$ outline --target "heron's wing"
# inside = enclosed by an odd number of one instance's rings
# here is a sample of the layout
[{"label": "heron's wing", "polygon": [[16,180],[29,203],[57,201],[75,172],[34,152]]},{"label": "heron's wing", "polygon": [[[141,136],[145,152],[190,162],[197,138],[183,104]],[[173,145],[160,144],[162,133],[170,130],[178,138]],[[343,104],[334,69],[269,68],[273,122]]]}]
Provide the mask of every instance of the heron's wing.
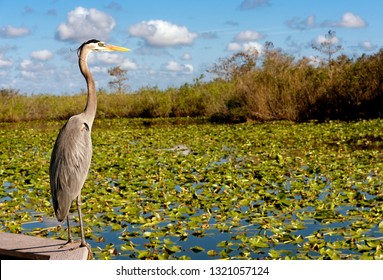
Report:
[{"label": "heron's wing", "polygon": [[59,221],[64,220],[69,211],[72,202],[79,194],[87,176],[91,160],[92,152],[92,146],[89,127],[83,120],[79,114],[70,118],[64,127],[60,131],[52,152],[50,167],[50,181],[53,204],[56,216]]}]

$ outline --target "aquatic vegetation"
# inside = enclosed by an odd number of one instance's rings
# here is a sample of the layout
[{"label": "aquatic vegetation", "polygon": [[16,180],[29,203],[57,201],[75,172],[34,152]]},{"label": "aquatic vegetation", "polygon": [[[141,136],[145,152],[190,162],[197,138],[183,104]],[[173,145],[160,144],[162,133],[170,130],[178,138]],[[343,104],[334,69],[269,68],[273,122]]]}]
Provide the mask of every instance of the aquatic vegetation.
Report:
[{"label": "aquatic vegetation", "polygon": [[[351,122],[308,123],[296,124],[289,122],[247,123],[232,125],[214,125],[193,119],[153,119],[149,121],[140,119],[105,119],[95,121],[93,136],[94,154],[89,176],[83,190],[83,211],[86,237],[98,259],[359,259],[383,259],[383,188],[382,183],[383,161],[383,120]],[[61,122],[30,122],[13,124],[0,124],[0,175],[2,186],[0,190],[0,231],[47,236],[53,238],[66,238],[66,232],[55,220],[50,202],[48,169],[51,149]]]}]

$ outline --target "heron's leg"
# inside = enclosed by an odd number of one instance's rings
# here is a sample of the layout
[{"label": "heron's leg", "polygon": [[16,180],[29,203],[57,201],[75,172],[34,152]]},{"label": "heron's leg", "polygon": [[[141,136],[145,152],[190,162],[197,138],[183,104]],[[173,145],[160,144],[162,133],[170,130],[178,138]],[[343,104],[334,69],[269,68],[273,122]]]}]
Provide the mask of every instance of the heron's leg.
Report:
[{"label": "heron's leg", "polygon": [[77,198],[77,204],[79,220],[80,224],[81,236],[81,247],[87,246],[86,245],[84,234],[83,222],[82,218],[81,205],[81,196],[80,194]]},{"label": "heron's leg", "polygon": [[60,246],[60,248],[64,248],[66,246],[73,243],[73,240],[71,232],[69,218],[69,213],[67,216],[67,226],[68,236],[68,240],[64,245]]},{"label": "heron's leg", "polygon": [[70,227],[69,217],[69,213],[67,216],[67,222],[68,238],[68,243],[74,242],[73,241]]},{"label": "heron's leg", "polygon": [[85,241],[83,223],[81,209],[81,199],[80,194],[77,198],[77,204],[79,219],[80,223],[81,237],[81,242],[80,247],[86,247],[88,250],[88,259],[93,259],[93,254],[90,245]]}]

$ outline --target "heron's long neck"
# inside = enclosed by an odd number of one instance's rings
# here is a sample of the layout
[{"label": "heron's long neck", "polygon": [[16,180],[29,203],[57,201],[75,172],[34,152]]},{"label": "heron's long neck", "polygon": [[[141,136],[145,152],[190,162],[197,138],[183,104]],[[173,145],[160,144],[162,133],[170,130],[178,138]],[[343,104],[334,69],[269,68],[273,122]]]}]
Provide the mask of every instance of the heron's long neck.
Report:
[{"label": "heron's long neck", "polygon": [[87,57],[88,53],[83,54],[81,51],[79,58],[79,64],[80,70],[86,81],[87,85],[88,93],[86,106],[84,112],[85,117],[88,125],[91,127],[95,118],[97,106],[97,102],[95,84],[93,76],[90,71],[87,64]]}]

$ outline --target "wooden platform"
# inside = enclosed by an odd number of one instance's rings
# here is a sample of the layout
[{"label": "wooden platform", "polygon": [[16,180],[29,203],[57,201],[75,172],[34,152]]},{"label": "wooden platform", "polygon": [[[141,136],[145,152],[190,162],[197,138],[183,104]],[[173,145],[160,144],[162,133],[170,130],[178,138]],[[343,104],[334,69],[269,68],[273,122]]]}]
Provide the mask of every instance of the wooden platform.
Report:
[{"label": "wooden platform", "polygon": [[7,259],[16,259],[48,260],[86,260],[88,256],[88,249],[85,247],[79,247],[79,242],[77,242],[63,246],[66,242],[65,240],[61,240],[38,237],[31,236],[20,234],[16,234],[0,232],[0,259],[4,260]]}]

